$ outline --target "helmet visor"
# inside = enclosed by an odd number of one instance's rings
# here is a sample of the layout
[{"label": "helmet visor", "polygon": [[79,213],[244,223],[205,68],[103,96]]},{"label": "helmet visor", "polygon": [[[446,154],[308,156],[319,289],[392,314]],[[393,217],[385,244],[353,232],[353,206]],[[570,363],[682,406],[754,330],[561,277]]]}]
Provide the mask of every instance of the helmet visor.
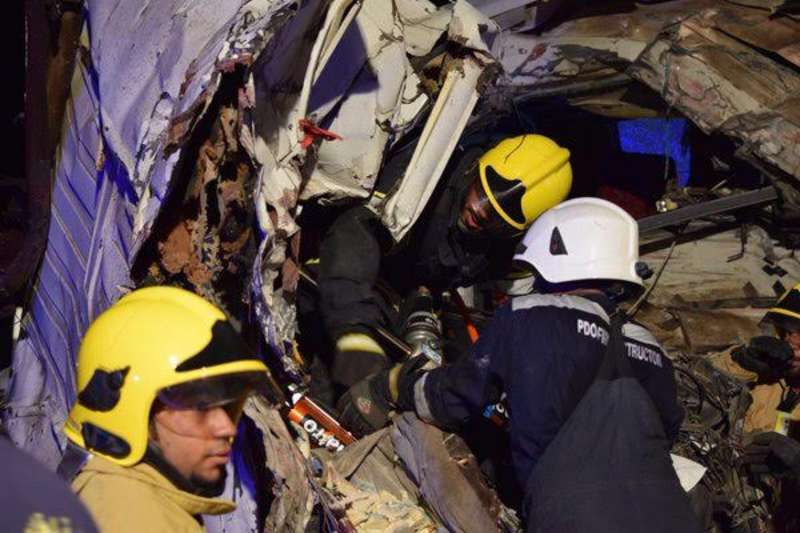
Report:
[{"label": "helmet visor", "polygon": [[[468,234],[506,238],[518,235],[521,231],[508,223],[498,212],[487,195],[476,170],[475,175],[467,191],[462,208],[458,223],[460,229]],[[522,197],[519,193],[517,200]],[[512,197],[505,194],[505,198]],[[524,186],[521,192],[524,193]]]},{"label": "helmet visor", "polygon": [[238,423],[247,397],[256,389],[261,386],[266,377],[263,373],[250,371],[196,380],[164,388],[156,395],[160,406],[155,412],[156,423],[175,434],[195,438],[213,438],[221,434],[229,434],[232,423],[234,428]]},{"label": "helmet visor", "polygon": [[190,381],[161,389],[157,394],[157,398],[165,407],[176,410],[206,410],[225,405],[245,399],[266,380],[266,375],[262,372],[251,371],[228,374]]}]

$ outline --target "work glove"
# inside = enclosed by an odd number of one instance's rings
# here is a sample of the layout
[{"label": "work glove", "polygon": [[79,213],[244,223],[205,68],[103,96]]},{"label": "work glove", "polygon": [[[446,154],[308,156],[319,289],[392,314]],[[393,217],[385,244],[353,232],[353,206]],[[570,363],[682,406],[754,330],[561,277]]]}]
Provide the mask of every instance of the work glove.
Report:
[{"label": "work glove", "polygon": [[390,413],[394,410],[403,411],[414,410],[414,384],[426,372],[423,368],[430,360],[422,354],[408,359],[403,363],[376,373],[355,384],[341,397],[337,405],[340,415],[340,422],[358,437],[369,434],[388,425]]},{"label": "work glove", "polygon": [[795,479],[800,479],[800,443],[791,438],[775,432],[767,432],[756,435],[752,443],[745,448],[742,462],[752,474],[757,475],[771,474],[776,477],[791,477]]},{"label": "work glove", "polygon": [[416,382],[428,371],[424,368],[431,362],[429,358],[423,354],[419,354],[409,358],[403,363],[394,367],[390,370],[388,383],[389,389],[389,395],[393,404],[398,411],[415,411],[414,389]]},{"label": "work glove", "polygon": [[748,346],[741,346],[734,349],[731,353],[732,359],[745,369],[757,373],[760,379],[767,381],[779,381],[791,368],[791,362],[793,358],[793,351],[790,345],[784,341],[770,336],[759,336],[752,338]]},{"label": "work glove", "polygon": [[375,341],[371,335],[360,331],[354,331],[342,335],[337,339],[336,347],[330,372],[331,380],[336,384],[345,388],[351,387],[367,377],[384,370],[388,370],[390,363],[381,346]]}]

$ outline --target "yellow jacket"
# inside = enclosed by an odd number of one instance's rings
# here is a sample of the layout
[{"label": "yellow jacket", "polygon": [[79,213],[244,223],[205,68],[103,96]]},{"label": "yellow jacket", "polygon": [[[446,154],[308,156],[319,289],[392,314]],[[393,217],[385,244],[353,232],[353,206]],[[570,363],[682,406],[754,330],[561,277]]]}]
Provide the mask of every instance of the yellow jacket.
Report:
[{"label": "yellow jacket", "polygon": [[[743,368],[731,358],[732,348],[723,352],[710,356],[709,360],[716,368],[727,374],[748,384],[753,402],[745,416],[743,429],[745,433],[751,433],[775,430],[777,419],[777,408],[781,401],[784,387],[780,382],[758,382],[757,374]],[[795,421],[800,421],[800,404],[794,408],[790,417]]]},{"label": "yellow jacket", "polygon": [[89,510],[102,533],[177,533],[205,531],[200,514],[215,515],[229,513],[237,507],[233,502],[221,499],[200,497],[177,489],[171,482],[150,465],[141,463],[131,467],[123,467],[97,456],[93,456],[73,481],[72,487]]}]

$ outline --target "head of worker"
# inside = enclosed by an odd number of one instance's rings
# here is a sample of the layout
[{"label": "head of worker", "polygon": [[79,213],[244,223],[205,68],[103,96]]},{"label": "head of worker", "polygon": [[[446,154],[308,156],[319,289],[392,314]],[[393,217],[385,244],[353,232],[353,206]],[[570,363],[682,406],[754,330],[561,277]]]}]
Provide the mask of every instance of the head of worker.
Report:
[{"label": "head of worker", "polygon": [[533,133],[505,139],[482,155],[471,171],[473,175],[466,193],[458,221],[459,230],[469,235],[503,238],[519,235],[542,213],[565,199],[570,191],[572,180],[569,151],[547,137]]},{"label": "head of worker", "polygon": [[182,490],[206,496],[219,495],[224,488],[225,475],[238,422],[246,397],[266,382],[267,368],[246,345],[220,309],[193,293],[173,287],[150,287],[131,292],[99,316],[86,332],[79,351],[77,375],[78,397],[71,410],[65,429],[68,439],[77,446],[124,467],[131,467],[141,462],[150,464]]},{"label": "head of worker", "polygon": [[534,286],[539,293],[566,292],[589,289],[601,291],[617,302],[639,295],[643,287],[643,276],[647,277],[650,271],[646,264],[639,260],[638,226],[635,220],[621,208],[605,200],[587,197],[568,200],[546,211],[531,226],[519,244],[514,259],[518,266],[532,270],[536,279]]},{"label": "head of worker", "polygon": [[776,304],[765,315],[762,322],[773,326],[779,338],[787,343],[791,349],[792,355],[786,375],[796,379],[800,378],[800,284],[797,284],[783,294]]}]

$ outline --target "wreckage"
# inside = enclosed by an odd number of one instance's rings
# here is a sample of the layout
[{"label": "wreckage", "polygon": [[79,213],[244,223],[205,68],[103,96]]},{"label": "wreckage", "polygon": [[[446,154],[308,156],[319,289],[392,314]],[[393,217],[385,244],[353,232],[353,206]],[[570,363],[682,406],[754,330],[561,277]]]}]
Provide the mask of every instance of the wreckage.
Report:
[{"label": "wreckage", "polygon": [[[424,208],[453,152],[487,132],[511,123],[562,138],[574,155],[578,192],[607,195],[639,215],[646,259],[667,265],[639,315],[675,355],[683,397],[689,414],[676,452],[709,469],[700,482],[709,498],[709,521],[742,531],[759,531],[771,512],[763,497],[733,467],[744,436],[739,423],[747,390],[704,365],[704,356],[749,339],[764,308],[800,277],[794,254],[800,169],[800,17],[793,2],[682,0],[652,4],[598,2],[576,9],[567,2],[430,2],[426,0],[301,1],[275,0],[176,2],[90,0],[80,6],[79,35],[64,114],[53,173],[48,235],[16,344],[4,424],[14,441],[54,468],[64,447],[61,429],[75,394],[75,359],[81,335],[93,318],[133,287],[160,282],[187,287],[221,306],[265,353],[280,384],[302,386],[308,372],[293,342],[298,335],[295,306],[304,231],[297,220],[307,206],[368,202],[396,240],[401,241]],[[312,449],[307,433],[281,416],[286,406],[257,399],[248,406],[245,436],[237,445],[235,498],[241,503],[235,516],[208,521],[209,530],[303,530],[316,522],[331,529],[415,531],[447,527],[454,530],[514,530],[517,520],[481,477],[461,443],[406,416],[389,429],[347,447],[345,456]],[[400,149],[413,150],[399,186],[384,198],[372,194],[386,158]],[[477,322],[491,309],[483,286],[464,291]],[[441,496],[442,482],[477,502],[465,512]],[[611,133],[617,145],[612,164],[587,148]],[[3,279],[7,295],[18,289],[22,275],[11,269]],[[627,186],[605,174],[639,168]],[[50,169],[38,167],[30,185],[50,181]],[[41,228],[49,216],[38,212],[31,224]]]}]

